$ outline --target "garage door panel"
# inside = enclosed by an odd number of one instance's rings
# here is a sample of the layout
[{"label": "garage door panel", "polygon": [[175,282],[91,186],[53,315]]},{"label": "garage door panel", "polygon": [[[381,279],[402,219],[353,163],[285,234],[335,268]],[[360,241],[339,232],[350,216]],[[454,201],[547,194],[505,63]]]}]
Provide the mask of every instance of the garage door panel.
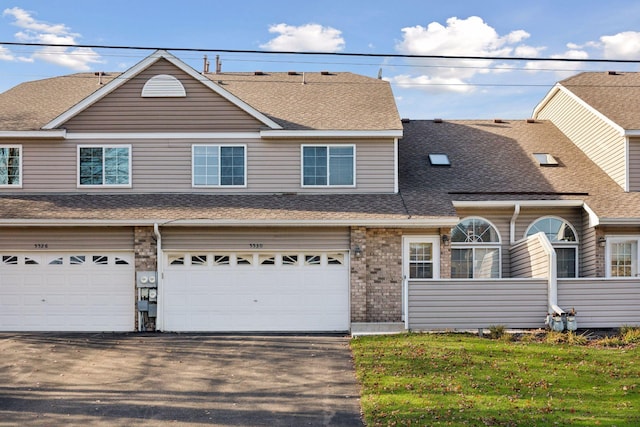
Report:
[{"label": "garage door panel", "polygon": [[[329,265],[326,253],[316,252],[312,255],[288,252],[273,254],[258,253],[252,254],[206,254],[199,250],[198,259],[199,265],[189,265],[190,253],[167,254],[167,259],[184,259],[186,265],[167,265],[165,272],[163,329],[169,331],[341,331],[349,329],[349,284],[348,266],[343,263],[338,265]],[[212,261],[225,255],[230,261],[228,265],[215,265]],[[251,265],[236,264],[237,259],[250,259]],[[348,259],[345,254],[338,254],[342,261]],[[321,265],[307,265],[306,261],[317,262]]]},{"label": "garage door panel", "polygon": [[[93,254],[74,252],[66,253],[16,253],[17,262],[0,264],[0,307],[3,313],[0,317],[0,330],[12,331],[130,331],[134,329],[135,274],[132,262],[134,254],[126,253],[101,253]],[[15,260],[6,256],[2,259]]]}]

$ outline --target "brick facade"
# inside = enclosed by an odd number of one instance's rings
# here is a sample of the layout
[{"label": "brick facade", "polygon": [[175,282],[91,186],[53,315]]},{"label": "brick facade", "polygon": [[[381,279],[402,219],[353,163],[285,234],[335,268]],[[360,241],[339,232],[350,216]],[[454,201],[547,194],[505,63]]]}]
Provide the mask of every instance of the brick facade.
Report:
[{"label": "brick facade", "polygon": [[[401,229],[351,227],[351,322],[400,322],[402,318],[402,235]],[[356,254],[356,247],[360,249],[360,254]]]},{"label": "brick facade", "polygon": [[157,268],[157,251],[156,238],[154,232],[153,227],[148,227],[136,226],[134,229],[134,241],[135,267],[136,271],[155,271]]}]

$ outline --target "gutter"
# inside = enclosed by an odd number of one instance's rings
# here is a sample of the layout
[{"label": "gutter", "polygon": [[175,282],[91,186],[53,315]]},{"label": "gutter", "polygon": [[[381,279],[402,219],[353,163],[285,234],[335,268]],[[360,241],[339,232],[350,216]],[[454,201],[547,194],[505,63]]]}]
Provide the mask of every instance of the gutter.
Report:
[{"label": "gutter", "polygon": [[63,226],[71,227],[78,226],[152,226],[156,224],[164,226],[224,226],[247,227],[328,227],[342,226],[391,227],[414,228],[443,228],[455,226],[459,221],[459,217],[449,216],[422,219],[350,219],[328,220],[319,219],[305,220],[286,220],[282,219],[270,220],[244,220],[197,218],[193,219],[160,219],[138,220],[124,220],[74,219],[70,220],[62,219],[0,219],[0,227],[12,227],[29,226],[40,227]]}]

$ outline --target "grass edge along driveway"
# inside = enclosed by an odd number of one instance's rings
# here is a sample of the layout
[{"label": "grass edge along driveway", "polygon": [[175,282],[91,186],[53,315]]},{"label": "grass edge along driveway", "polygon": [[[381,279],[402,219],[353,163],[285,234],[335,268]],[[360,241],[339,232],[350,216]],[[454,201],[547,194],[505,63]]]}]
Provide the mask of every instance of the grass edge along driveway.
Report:
[{"label": "grass edge along driveway", "polygon": [[597,345],[493,340],[468,334],[410,334],[356,337],[351,342],[358,380],[362,386],[362,407],[367,426],[409,425],[424,426],[446,425],[461,426],[640,426],[640,352],[637,345],[618,347]]}]

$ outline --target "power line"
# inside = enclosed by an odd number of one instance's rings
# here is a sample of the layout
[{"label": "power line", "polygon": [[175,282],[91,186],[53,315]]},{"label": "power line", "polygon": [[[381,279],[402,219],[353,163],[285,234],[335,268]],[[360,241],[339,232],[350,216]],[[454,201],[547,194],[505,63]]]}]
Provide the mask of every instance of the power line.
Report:
[{"label": "power line", "polygon": [[265,54],[270,55],[275,54],[286,55],[331,56],[362,57],[397,58],[430,59],[478,60],[524,61],[569,62],[604,63],[640,63],[640,60],[618,59],[594,59],[529,57],[474,56],[452,55],[427,55],[390,53],[384,54],[371,53],[339,52],[299,51],[275,51],[232,49],[200,48],[168,47],[129,46],[72,44],[31,43],[19,42],[0,42],[0,45],[13,46],[50,47],[103,49],[138,50],[164,50],[171,51],[237,53],[252,54]]}]

